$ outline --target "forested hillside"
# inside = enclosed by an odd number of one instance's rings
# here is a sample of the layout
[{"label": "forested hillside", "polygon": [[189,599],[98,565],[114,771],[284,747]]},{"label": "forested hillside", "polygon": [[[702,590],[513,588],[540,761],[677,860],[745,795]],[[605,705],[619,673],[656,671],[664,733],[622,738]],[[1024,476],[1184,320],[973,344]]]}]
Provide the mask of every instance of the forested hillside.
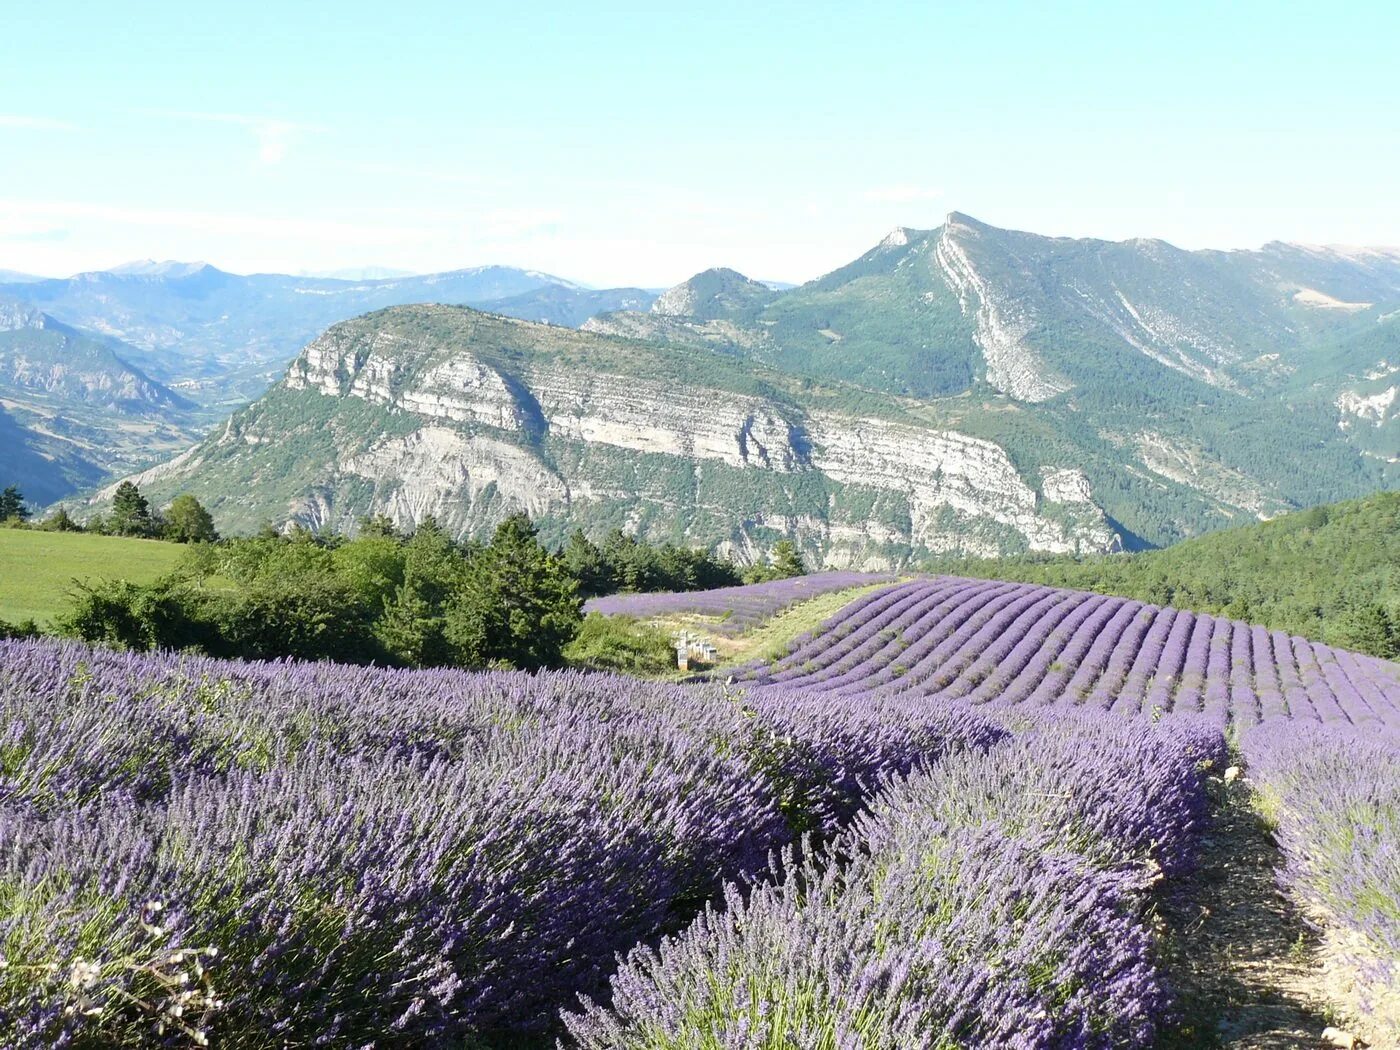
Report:
[{"label": "forested hillside", "polygon": [[1079,588],[1228,616],[1392,659],[1400,657],[1400,492],[1385,492],[1364,499],[1316,507],[1253,526],[1217,532],[1158,551],[1080,559],[1024,557],[976,561],[937,567],[943,571]]}]

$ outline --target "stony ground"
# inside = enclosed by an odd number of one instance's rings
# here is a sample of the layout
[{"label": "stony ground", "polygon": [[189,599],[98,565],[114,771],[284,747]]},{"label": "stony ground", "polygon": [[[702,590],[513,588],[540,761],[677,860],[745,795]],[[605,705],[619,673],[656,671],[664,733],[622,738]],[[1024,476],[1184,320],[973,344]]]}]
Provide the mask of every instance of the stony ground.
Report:
[{"label": "stony ground", "polygon": [[1345,1022],[1332,1014],[1325,992],[1327,979],[1317,936],[1279,891],[1273,876],[1281,856],[1267,827],[1251,806],[1247,780],[1217,784],[1215,825],[1204,841],[1202,863],[1196,874],[1176,887],[1161,904],[1171,966],[1185,1011],[1179,1031],[1165,1041],[1171,1047],[1221,1047],[1230,1050],[1269,1050],[1346,1046]]}]

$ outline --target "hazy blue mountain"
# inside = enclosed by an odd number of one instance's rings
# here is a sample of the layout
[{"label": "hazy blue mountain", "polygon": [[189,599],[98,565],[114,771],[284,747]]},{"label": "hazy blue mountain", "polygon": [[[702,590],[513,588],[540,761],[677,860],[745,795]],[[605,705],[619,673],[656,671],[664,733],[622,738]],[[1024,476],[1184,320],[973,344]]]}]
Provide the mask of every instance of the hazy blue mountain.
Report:
[{"label": "hazy blue mountain", "polygon": [[323,271],[303,271],[299,276],[304,276],[355,281],[409,278],[416,275],[415,271],[379,266],[364,266],[362,267],[349,267]]},{"label": "hazy blue mountain", "polygon": [[74,444],[63,439],[23,425],[4,405],[0,403],[0,478],[5,486],[16,483],[30,503],[43,506],[71,495],[78,490],[92,488],[107,472],[85,457]]},{"label": "hazy blue mountain", "polygon": [[655,294],[639,288],[627,288],[596,290],[558,285],[549,285],[515,296],[479,304],[480,309],[520,319],[576,328],[597,314],[616,311],[637,311],[649,309],[657,298]]},{"label": "hazy blue mountain", "polygon": [[23,474],[34,489],[35,474],[42,466],[28,460],[27,453],[49,458],[48,477],[41,479],[31,498],[55,498],[110,473],[138,468],[188,446],[216,416],[202,415],[194,403],[144,374],[121,356],[126,347],[113,338],[87,333],[57,321],[29,303],[0,300],[0,400],[8,409],[9,433],[27,432],[26,439],[0,445],[0,479],[5,485]]},{"label": "hazy blue mountain", "polygon": [[189,400],[153,380],[119,356],[123,344],[114,339],[89,334],[57,321],[28,302],[0,300],[0,395],[10,399],[34,398],[51,403],[59,409],[78,404],[141,418],[156,415],[181,415],[195,408]]},{"label": "hazy blue mountain", "polygon": [[283,370],[298,348],[336,321],[390,305],[417,302],[480,304],[508,299],[546,287],[577,287],[551,275],[508,267],[488,266],[413,277],[354,281],[269,274],[235,275],[203,263],[155,262],[150,260],[64,279],[48,279],[16,286],[0,284],[0,295],[23,297],[64,323],[119,338],[134,347],[132,363],[204,404],[242,403],[260,393]]}]

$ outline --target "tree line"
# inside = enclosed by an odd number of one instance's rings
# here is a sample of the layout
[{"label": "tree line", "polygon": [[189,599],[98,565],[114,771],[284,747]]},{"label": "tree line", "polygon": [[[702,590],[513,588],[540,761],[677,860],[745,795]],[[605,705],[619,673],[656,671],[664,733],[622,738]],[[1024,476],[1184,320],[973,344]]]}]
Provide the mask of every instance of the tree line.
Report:
[{"label": "tree line", "polygon": [[[175,572],[147,585],[118,580],[76,584],[71,609],[54,624],[58,633],[124,649],[192,649],[212,656],[251,659],[293,658],[412,667],[531,668],[561,667],[584,624],[582,604],[587,597],[623,591],[695,590],[801,574],[806,568],[792,543],[779,542],[771,560],[745,568],[705,551],[669,544],[650,544],[614,529],[596,543],[577,529],[560,549],[547,549],[527,515],[512,515],[497,527],[489,542],[454,539],[431,517],[402,532],[385,516],[361,519],[354,537],[294,527],[284,533],[267,525],[255,536],[219,539],[208,514],[193,496],[178,496],[164,511],[155,511],[133,483],[125,482],[117,488],[110,513],[98,517],[105,534],[167,539],[191,544]],[[639,659],[669,659],[667,638],[661,631],[588,625],[578,648],[590,666],[627,666]],[[29,515],[12,514],[12,523],[24,525]]]},{"label": "tree line", "polygon": [[158,539],[182,543],[216,542],[219,538],[212,516],[194,495],[185,494],[178,496],[164,509],[153,508],[134,483],[124,480],[115,491],[110,513],[94,515],[84,523],[74,519],[62,505],[46,518],[36,521],[18,486],[10,485],[0,492],[0,525],[13,528],[29,528],[57,532],[80,532],[138,538]]}]

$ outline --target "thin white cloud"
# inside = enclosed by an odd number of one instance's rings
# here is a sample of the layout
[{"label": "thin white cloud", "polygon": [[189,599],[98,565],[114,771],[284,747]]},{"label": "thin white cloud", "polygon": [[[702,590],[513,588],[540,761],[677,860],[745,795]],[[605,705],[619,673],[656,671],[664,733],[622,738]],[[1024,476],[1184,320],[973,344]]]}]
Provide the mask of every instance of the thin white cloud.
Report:
[{"label": "thin white cloud", "polygon": [[62,120],[41,116],[10,114],[0,114],[0,128],[35,130],[48,130],[67,131],[76,130],[76,125]]},{"label": "thin white cloud", "polygon": [[314,124],[260,116],[226,113],[172,110],[149,110],[149,114],[174,119],[235,125],[248,129],[254,136],[259,161],[266,165],[276,165],[284,159],[293,140],[305,134],[311,134],[326,131],[324,127]]},{"label": "thin white cloud", "polygon": [[383,175],[457,184],[486,185],[489,181],[476,174],[430,169],[376,162],[357,165],[359,172],[372,175]]},{"label": "thin white cloud", "polygon": [[0,230],[33,228],[37,220],[64,222],[87,220],[125,226],[189,230],[213,234],[275,238],[305,238],[344,244],[373,243],[414,243],[433,233],[432,228],[387,224],[356,223],[333,220],[264,216],[179,209],[156,209],[119,206],[88,202],[0,199]]},{"label": "thin white cloud", "polygon": [[270,243],[305,241],[325,245],[403,247],[428,245],[453,237],[489,242],[508,242],[549,232],[565,220],[559,212],[543,209],[486,208],[455,213],[428,210],[347,221],[331,218],[290,217],[184,209],[144,208],[85,201],[0,198],[0,239],[23,239],[59,227],[92,223],[151,230],[193,231],[202,235],[263,239]]},{"label": "thin white cloud", "polygon": [[860,195],[867,202],[887,204],[905,204],[937,200],[945,195],[941,188],[913,185],[894,185],[867,190]]}]

